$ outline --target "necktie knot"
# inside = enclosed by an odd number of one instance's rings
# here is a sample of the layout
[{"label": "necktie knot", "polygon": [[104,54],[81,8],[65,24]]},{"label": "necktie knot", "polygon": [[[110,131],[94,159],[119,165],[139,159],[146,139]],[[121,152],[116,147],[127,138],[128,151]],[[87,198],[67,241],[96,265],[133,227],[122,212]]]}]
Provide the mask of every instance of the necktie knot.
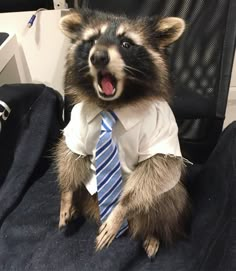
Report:
[{"label": "necktie knot", "polygon": [[102,119],[102,123],[101,130],[104,131],[111,132],[113,127],[117,120],[118,119],[116,115],[113,111],[105,111],[101,112]]}]

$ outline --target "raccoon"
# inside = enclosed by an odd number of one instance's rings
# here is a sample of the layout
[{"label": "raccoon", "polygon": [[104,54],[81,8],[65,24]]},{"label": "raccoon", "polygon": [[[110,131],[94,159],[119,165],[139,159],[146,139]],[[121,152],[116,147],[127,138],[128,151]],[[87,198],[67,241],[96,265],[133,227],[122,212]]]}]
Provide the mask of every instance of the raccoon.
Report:
[{"label": "raccoon", "polygon": [[[127,110],[134,118],[140,118],[145,125],[150,124],[151,130],[159,121],[159,111],[151,111],[157,104],[165,107],[173,123],[174,131],[173,137],[178,141],[177,134],[177,126],[167,103],[171,97],[171,90],[165,51],[166,47],[176,41],[183,33],[186,24],[182,19],[175,17],[160,18],[156,17],[129,18],[90,10],[72,11],[61,19],[60,26],[63,33],[72,40],[72,44],[67,56],[65,79],[65,94],[75,106],[83,104],[82,111],[83,115],[90,114],[94,109],[117,111]],[[90,195],[85,186],[92,174],[91,166],[93,153],[78,153],[68,146],[64,135],[57,146],[55,153],[59,185],[61,193],[61,203],[59,228],[66,226],[75,214],[80,213],[96,220],[100,226],[96,240],[96,250],[109,246],[115,237],[123,221],[127,219],[131,236],[142,240],[144,248],[149,258],[154,257],[158,250],[160,242],[169,245],[177,238],[184,234],[184,224],[189,212],[189,201],[187,192],[182,181],[185,167],[183,158],[179,155],[156,151],[140,160],[135,159],[130,171],[123,171],[123,188],[118,202],[105,222],[101,226],[97,194]],[[131,152],[133,156],[138,157],[138,152],[132,146],[132,137],[125,149]],[[146,134],[146,142],[152,141],[149,134],[140,128],[141,133]],[[86,118],[84,122],[80,130],[86,130]],[[126,115],[126,123],[130,121],[131,115]],[[168,126],[168,119],[161,123]],[[124,153],[125,159],[131,155]],[[148,115],[154,112],[154,116]],[[169,127],[166,131],[170,131]]]}]

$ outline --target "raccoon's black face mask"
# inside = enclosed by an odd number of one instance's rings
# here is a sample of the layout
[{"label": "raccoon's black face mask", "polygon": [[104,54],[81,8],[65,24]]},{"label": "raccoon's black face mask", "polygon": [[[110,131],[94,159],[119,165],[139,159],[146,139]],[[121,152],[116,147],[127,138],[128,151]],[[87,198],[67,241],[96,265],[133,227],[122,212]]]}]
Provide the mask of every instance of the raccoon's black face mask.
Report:
[{"label": "raccoon's black face mask", "polygon": [[184,31],[184,21],[179,18],[172,17],[160,19],[156,17],[148,18],[139,18],[135,20],[130,20],[124,17],[118,17],[113,15],[87,10],[74,12],[62,18],[61,23],[61,29],[73,42],[72,46],[68,53],[66,70],[65,83],[66,92],[73,95],[76,102],[80,100],[87,100],[95,102],[102,107],[110,107],[121,106],[125,104],[135,102],[156,98],[167,99],[169,88],[168,74],[164,54],[164,48],[178,39]]}]

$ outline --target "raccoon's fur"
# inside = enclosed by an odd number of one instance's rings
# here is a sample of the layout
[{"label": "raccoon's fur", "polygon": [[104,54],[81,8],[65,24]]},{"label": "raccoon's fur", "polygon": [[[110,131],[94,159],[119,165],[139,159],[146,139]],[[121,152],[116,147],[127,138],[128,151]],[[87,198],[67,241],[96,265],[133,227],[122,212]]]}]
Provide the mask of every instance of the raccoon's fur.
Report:
[{"label": "raccoon's fur", "polygon": [[[66,15],[61,21],[61,29],[72,41],[72,45],[68,53],[66,66],[65,83],[65,94],[71,98],[71,102],[75,104],[84,101],[91,105],[95,104],[105,110],[112,110],[130,105],[137,106],[155,100],[167,100],[171,97],[168,71],[164,51],[167,46],[177,40],[183,32],[185,25],[183,19],[172,17],[161,19],[157,17],[129,19],[124,16],[118,16],[87,10],[83,10]],[[155,256],[159,246],[159,240],[165,243],[170,243],[183,233],[185,219],[189,210],[188,195],[181,180],[184,170],[184,159],[158,154],[138,164],[135,170],[126,179],[119,202],[99,231],[97,239],[97,250],[110,244],[124,219],[128,220],[131,235],[142,239],[144,247],[149,257]],[[86,157],[82,159],[70,151],[63,138],[57,146],[56,155],[56,161],[61,192],[61,209],[59,226],[65,226],[72,217],[76,211],[75,204],[75,199],[79,201],[79,212],[94,218],[99,224],[99,210],[96,196],[90,196],[84,186],[85,181],[90,177],[90,160]],[[114,89],[104,92],[101,83],[103,75],[108,77]],[[173,188],[164,193],[160,194],[174,179],[177,183]]]}]

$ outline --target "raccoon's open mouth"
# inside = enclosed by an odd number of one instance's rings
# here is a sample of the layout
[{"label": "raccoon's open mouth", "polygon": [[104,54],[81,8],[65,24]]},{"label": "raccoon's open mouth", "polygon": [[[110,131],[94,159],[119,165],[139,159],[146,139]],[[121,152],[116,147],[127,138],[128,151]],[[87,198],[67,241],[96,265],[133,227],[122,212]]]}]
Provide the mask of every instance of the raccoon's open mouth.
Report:
[{"label": "raccoon's open mouth", "polygon": [[115,96],[116,92],[117,79],[110,73],[106,71],[103,71],[99,72],[97,77],[98,79],[98,87],[99,93],[102,97],[111,98],[114,96]]}]

